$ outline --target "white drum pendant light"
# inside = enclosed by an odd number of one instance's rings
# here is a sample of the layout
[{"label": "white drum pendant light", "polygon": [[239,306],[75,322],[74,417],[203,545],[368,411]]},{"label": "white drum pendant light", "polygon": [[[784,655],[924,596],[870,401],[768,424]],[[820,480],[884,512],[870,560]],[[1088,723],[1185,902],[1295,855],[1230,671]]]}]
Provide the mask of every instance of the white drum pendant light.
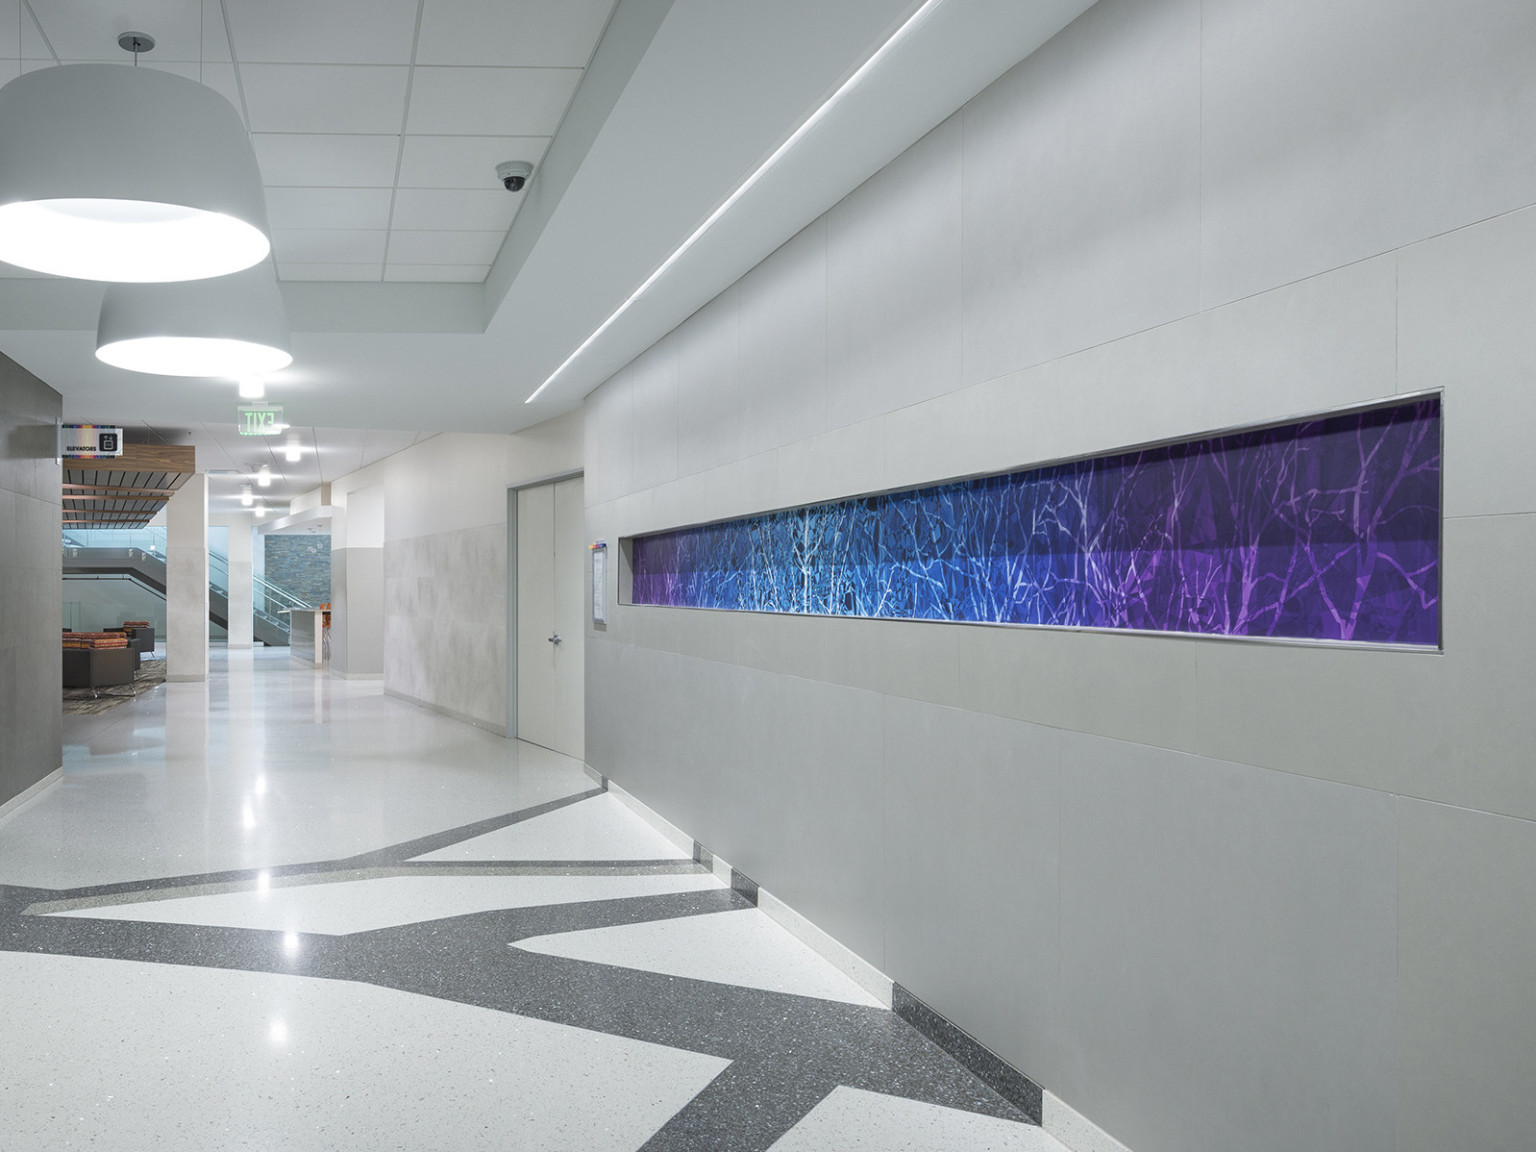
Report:
[{"label": "white drum pendant light", "polygon": [[194,377],[239,377],[263,375],[281,370],[292,362],[288,321],[271,262],[265,261],[255,267],[216,279],[174,284],[112,284],[105,291],[98,324],[96,357],[109,365],[145,373]]},{"label": "white drum pendant light", "polygon": [[101,63],[48,67],[22,75],[0,88],[0,260],[33,270],[80,279],[141,283],[193,280],[226,275],[263,261],[270,249],[263,191],[254,153],[239,115],[225,98],[195,81],[156,70]]}]

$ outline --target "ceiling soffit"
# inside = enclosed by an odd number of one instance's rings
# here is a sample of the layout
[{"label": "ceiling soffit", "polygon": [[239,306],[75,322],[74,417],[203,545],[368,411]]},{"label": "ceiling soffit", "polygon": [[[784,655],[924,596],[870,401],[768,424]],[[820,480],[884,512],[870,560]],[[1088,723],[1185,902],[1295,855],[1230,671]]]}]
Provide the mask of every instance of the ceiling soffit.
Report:
[{"label": "ceiling soffit", "polygon": [[[514,431],[557,415],[723,289],[1089,6],[1089,0],[944,0],[889,57],[533,405],[521,403],[631,292],[917,5],[916,0],[787,0],[771,5],[721,5],[711,0],[622,0],[485,283],[285,283],[298,362],[268,389],[294,420],[323,425],[406,429]],[[0,281],[1,348],[62,391],[70,418],[229,421],[234,391],[223,383],[132,377],[97,364],[90,352],[100,286],[60,281]]]}]

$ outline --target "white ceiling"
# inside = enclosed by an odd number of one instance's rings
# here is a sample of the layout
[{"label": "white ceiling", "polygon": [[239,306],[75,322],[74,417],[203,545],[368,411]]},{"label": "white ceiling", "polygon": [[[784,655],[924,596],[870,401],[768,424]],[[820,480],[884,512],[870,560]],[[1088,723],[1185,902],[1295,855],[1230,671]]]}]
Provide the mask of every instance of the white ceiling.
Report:
[{"label": "white ceiling", "polygon": [[[116,34],[132,25],[161,37],[157,63],[196,75],[247,108],[265,181],[283,287],[294,329],[295,366],[268,381],[268,396],[295,422],[334,428],[515,431],[563,412],[1088,7],[1092,0],[943,0],[902,43],[533,405],[522,402],[921,2],[914,0],[261,0],[29,0],[49,44],[32,27],[25,0],[0,0],[0,77],[79,52],[113,58]],[[234,388],[227,382],[141,376],[101,365],[92,354],[100,285],[38,277],[0,279],[0,349],[64,393],[67,419],[233,428]],[[487,169],[506,157],[538,160],[541,169],[520,197],[486,185]]]},{"label": "white ceiling", "polygon": [[[195,446],[197,469],[210,474],[209,499],[210,511],[215,517],[245,512],[239,501],[241,485],[250,483],[258,500],[281,514],[292,499],[430,437],[432,433],[308,427],[291,427],[279,437],[240,437],[234,424],[182,424],[129,424],[124,428],[130,442]],[[291,439],[301,446],[301,459],[295,463],[287,462],[284,449]],[[271,469],[272,483],[266,490],[257,486],[257,474],[263,463]]]},{"label": "white ceiling", "polygon": [[198,79],[227,97],[247,122],[263,175],[280,279],[338,281],[483,281],[523,198],[502,189],[493,171],[500,160],[541,161],[613,9],[614,0],[101,0],[0,0],[0,77],[64,62],[132,60],[115,42],[120,31],[148,31],[158,42],[141,64]]}]

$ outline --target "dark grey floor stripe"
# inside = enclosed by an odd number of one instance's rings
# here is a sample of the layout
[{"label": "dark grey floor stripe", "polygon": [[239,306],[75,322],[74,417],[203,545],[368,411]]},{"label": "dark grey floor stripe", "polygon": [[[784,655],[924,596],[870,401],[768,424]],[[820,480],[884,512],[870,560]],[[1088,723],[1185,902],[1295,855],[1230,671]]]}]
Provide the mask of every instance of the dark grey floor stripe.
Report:
[{"label": "dark grey floor stripe", "polygon": [[491,818],[397,844],[349,858],[339,862],[352,867],[364,867],[398,863],[544,815],[603,794],[604,789],[600,787],[554,800],[512,813]]},{"label": "dark grey floor stripe", "polygon": [[[709,870],[686,860],[614,861],[524,861],[408,862],[396,866],[311,872],[268,879],[272,890],[413,876],[486,877],[618,877],[664,875],[710,875]],[[73,897],[36,903],[25,909],[24,914],[39,915],[93,908],[128,907],[136,904],[260,890],[256,877],[229,882],[188,884],[180,887],[164,886]]]},{"label": "dark grey floor stripe", "polygon": [[[785,1070],[768,1061],[747,1059],[734,1061],[648,1140],[638,1152],[763,1152],[804,1118],[838,1084],[829,1082],[803,1077],[784,1077]],[[750,1110],[742,1107],[744,1101],[753,1102]]]},{"label": "dark grey floor stripe", "polygon": [[1042,1089],[1027,1077],[899,984],[893,984],[892,1008],[895,1013],[951,1055],[1002,1097],[1013,1104],[1037,1125],[1042,1120]]}]

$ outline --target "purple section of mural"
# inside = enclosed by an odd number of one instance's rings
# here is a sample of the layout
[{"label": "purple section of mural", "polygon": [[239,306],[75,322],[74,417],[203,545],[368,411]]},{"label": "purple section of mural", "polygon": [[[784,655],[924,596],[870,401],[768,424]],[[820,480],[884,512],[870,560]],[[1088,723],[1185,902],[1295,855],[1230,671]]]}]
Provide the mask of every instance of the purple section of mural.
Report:
[{"label": "purple section of mural", "polygon": [[1440,518],[1440,405],[1430,400],[905,492],[848,500],[645,536],[632,541],[634,603],[741,610],[1127,629],[1434,646],[1439,640]]}]

